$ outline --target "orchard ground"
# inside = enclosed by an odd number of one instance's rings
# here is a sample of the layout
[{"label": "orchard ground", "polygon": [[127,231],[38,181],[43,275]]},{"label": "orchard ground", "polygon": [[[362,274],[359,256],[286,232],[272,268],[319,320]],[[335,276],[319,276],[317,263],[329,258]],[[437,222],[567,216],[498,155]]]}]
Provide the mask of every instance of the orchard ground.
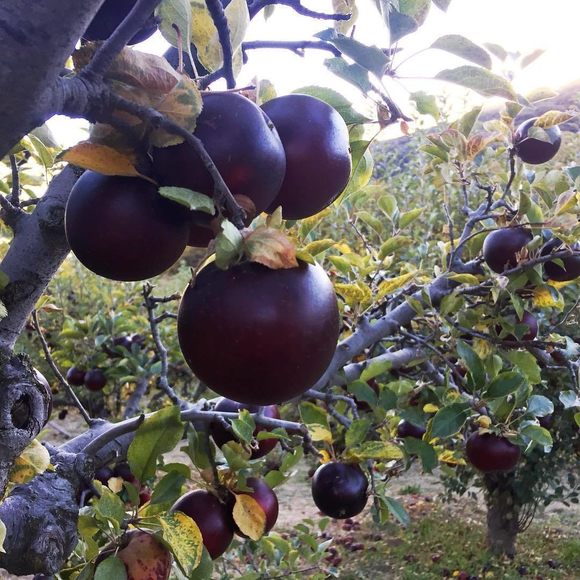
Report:
[{"label": "orchard ground", "polygon": [[[373,524],[368,508],[357,518],[343,521],[333,520],[323,532],[325,539],[333,538],[329,558],[334,556],[340,579],[351,580],[372,577],[390,579],[425,579],[451,577],[466,579],[471,577],[507,580],[524,577],[541,580],[562,578],[568,580],[580,579],[580,504],[572,504],[568,507],[555,502],[543,511],[540,507],[531,527],[520,536],[518,553],[514,560],[491,558],[485,553],[485,506],[480,492],[475,500],[464,496],[446,504],[442,498],[443,487],[437,475],[422,474],[419,467],[415,466],[391,482],[391,495],[403,503],[411,518],[411,525],[406,530],[394,522],[382,527]],[[311,519],[314,528],[322,517],[311,499],[308,471],[314,460],[299,463],[296,475],[275,490],[281,506],[278,521],[272,533],[291,534],[294,527]],[[75,409],[70,409],[65,420],[52,419],[47,426],[44,440],[59,445],[83,430],[83,422]],[[175,451],[165,457],[167,461],[189,461],[185,455]],[[16,579],[0,569],[0,580]],[[231,578],[237,577],[233,569]]]}]

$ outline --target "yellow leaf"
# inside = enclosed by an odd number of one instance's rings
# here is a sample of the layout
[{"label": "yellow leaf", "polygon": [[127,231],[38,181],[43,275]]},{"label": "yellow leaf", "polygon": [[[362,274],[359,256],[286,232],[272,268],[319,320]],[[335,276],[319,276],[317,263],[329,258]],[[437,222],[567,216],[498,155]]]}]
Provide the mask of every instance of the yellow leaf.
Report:
[{"label": "yellow leaf", "polygon": [[389,279],[385,280],[379,284],[376,296],[375,298],[377,301],[403,287],[411,281],[417,276],[418,272],[413,272],[405,274]]},{"label": "yellow leaf", "polygon": [[534,307],[543,308],[556,308],[561,311],[565,306],[564,300],[560,293],[554,288],[555,287],[545,286],[536,287],[533,291],[532,303]]},{"label": "yellow leaf", "polygon": [[260,263],[272,269],[286,269],[298,267],[298,263],[296,259],[296,248],[290,239],[280,230],[273,228],[264,226],[254,229],[245,239],[245,253],[249,260]]},{"label": "yellow leaf", "polygon": [[316,442],[322,441],[331,444],[332,442],[332,434],[328,428],[323,425],[317,424],[309,424],[307,426],[311,439]]},{"label": "yellow leaf", "polygon": [[0,553],[6,553],[3,544],[7,534],[7,529],[4,523],[0,520]]},{"label": "yellow leaf", "polygon": [[487,416],[481,415],[483,416],[478,417],[477,422],[479,426],[485,429],[489,428],[491,424],[491,419]]},{"label": "yellow leaf", "polygon": [[50,455],[47,450],[38,440],[34,439],[30,444],[16,460],[10,473],[9,480],[14,483],[25,483],[31,480],[37,475],[42,473],[48,469],[50,465]]},{"label": "yellow leaf", "polygon": [[436,413],[439,409],[439,407],[438,406],[434,404],[429,403],[424,405],[423,410],[426,413]]},{"label": "yellow leaf", "polygon": [[118,493],[124,489],[123,484],[123,478],[119,477],[112,477],[107,481],[107,485],[114,493]]},{"label": "yellow leaf", "polygon": [[478,277],[474,275],[470,274],[454,274],[449,276],[449,279],[461,284],[463,283],[471,285],[477,285],[480,281]]},{"label": "yellow leaf", "polygon": [[365,307],[372,301],[372,294],[370,288],[361,281],[354,284],[347,284],[339,283],[335,284],[335,291],[344,298],[347,304],[352,307],[359,304]]},{"label": "yellow leaf", "polygon": [[59,156],[61,159],[84,169],[89,169],[105,175],[116,176],[122,176],[143,177],[135,167],[136,160],[134,155],[123,153],[105,145],[95,144],[88,142],[82,142],[69,149]]},{"label": "yellow leaf", "polygon": [[332,461],[332,458],[330,454],[327,450],[321,450],[319,451],[320,457],[320,463],[323,464],[328,463]]},{"label": "yellow leaf", "polygon": [[559,195],[556,206],[555,215],[559,215],[570,212],[574,212],[577,213],[580,207],[580,193],[573,190],[570,190]]},{"label": "yellow leaf", "polygon": [[[170,120],[192,133],[196,126],[196,122],[202,108],[202,102],[201,95],[194,81],[184,75],[179,82],[165,97],[156,107],[157,110]],[[183,138],[159,129],[155,129],[151,135],[151,145],[158,147],[165,147],[183,142]]]},{"label": "yellow leaf", "polygon": [[265,531],[266,523],[266,514],[258,502],[254,498],[247,494],[237,494],[235,504],[233,510],[233,518],[242,533],[255,541],[259,540]]},{"label": "yellow leaf", "polygon": [[476,352],[480,359],[484,359],[494,352],[494,348],[492,344],[484,339],[479,338],[475,338],[473,342],[473,350]]},{"label": "yellow leaf", "polygon": [[331,239],[320,239],[312,242],[306,245],[302,250],[313,256],[317,255],[329,249],[334,246],[337,242]]},{"label": "yellow leaf", "polygon": [[[223,63],[223,54],[217,31],[204,0],[191,0],[193,22],[191,38],[193,43],[196,47],[199,60],[208,71],[212,72],[220,68]],[[241,55],[239,49],[244,38],[249,22],[249,13],[246,0],[232,0],[225,9],[225,15],[228,21],[228,26],[234,59],[235,69],[241,66]]]},{"label": "yellow leaf", "polygon": [[454,465],[464,465],[466,464],[465,460],[461,458],[456,456],[456,452],[449,450],[443,450],[438,456],[439,461],[443,463]]},{"label": "yellow leaf", "polygon": [[171,548],[171,550],[180,565],[186,572],[188,576],[197,568],[201,561],[203,550],[203,538],[198,526],[192,518],[181,512],[177,511],[159,517],[159,522],[161,526],[163,534],[163,538]]},{"label": "yellow leaf", "polygon": [[547,128],[564,123],[569,120],[575,117],[577,114],[568,113],[555,110],[551,110],[544,113],[535,121],[534,126],[542,128]]}]

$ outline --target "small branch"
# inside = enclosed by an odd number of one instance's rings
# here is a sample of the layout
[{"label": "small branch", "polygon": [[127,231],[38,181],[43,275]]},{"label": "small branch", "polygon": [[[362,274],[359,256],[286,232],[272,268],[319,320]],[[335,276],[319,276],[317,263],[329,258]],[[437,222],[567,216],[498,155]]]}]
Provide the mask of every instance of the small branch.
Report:
[{"label": "small branch", "polygon": [[[115,95],[111,95],[112,106],[128,112],[150,123],[154,126],[165,130],[181,137],[190,145],[191,145],[199,156],[214,182],[214,192],[216,201],[220,207],[225,207],[227,215],[240,230],[244,227],[245,212],[237,203],[203,144],[201,140],[186,129],[171,121],[154,109],[150,107],[143,106]],[[111,115],[101,121],[111,124],[116,124],[115,118]]]},{"label": "small branch", "polygon": [[79,76],[87,78],[101,78],[108,70],[116,57],[150,17],[161,0],[138,0],[123,21],[96,52],[92,59],[81,72]]},{"label": "small branch", "polygon": [[85,422],[90,427],[94,424],[94,420],[90,416],[74,392],[72,388],[68,383],[58,368],[50,352],[48,345],[40,327],[37,310],[33,310],[31,315],[35,329],[39,336],[46,359],[54,374],[57,378],[59,382],[64,388],[73,403],[78,409]]},{"label": "small branch", "polygon": [[250,18],[253,18],[259,11],[268,6],[273,5],[283,5],[291,8],[299,14],[307,17],[324,20],[330,20],[343,21],[351,19],[351,14],[327,13],[316,12],[307,8],[302,5],[300,0],[254,0],[249,6]]},{"label": "small branch", "polygon": [[11,168],[12,182],[11,195],[9,199],[10,204],[15,208],[19,208],[20,198],[20,183],[19,170],[15,155],[9,155]]},{"label": "small branch", "polygon": [[515,162],[515,149],[511,148],[509,154],[509,167],[510,173],[508,181],[504,189],[501,200],[506,198],[509,194],[514,180],[516,175]]},{"label": "small branch", "polygon": [[219,40],[221,45],[223,57],[223,64],[222,68],[224,77],[226,81],[228,90],[234,88],[236,83],[233,68],[233,57],[229,26],[222,4],[220,0],[205,0],[206,4],[218,33]]},{"label": "small branch", "polygon": [[131,417],[135,415],[139,410],[139,404],[147,389],[148,383],[149,382],[143,377],[138,380],[134,391],[129,398],[129,399],[123,413],[123,418],[126,419]]},{"label": "small branch", "polygon": [[144,299],[144,304],[147,310],[148,318],[152,335],[161,364],[161,369],[158,383],[160,388],[170,399],[173,403],[183,409],[185,404],[170,385],[168,378],[169,367],[168,358],[168,352],[160,337],[158,324],[161,317],[155,317],[155,309],[158,303],[166,303],[171,299],[175,299],[175,295],[164,299],[155,298],[150,295],[154,287],[147,283],[143,286],[142,294]]},{"label": "small branch", "polygon": [[358,410],[356,402],[352,397],[346,395],[342,395],[329,392],[324,392],[318,391],[314,389],[310,389],[304,393],[303,398],[311,398],[325,401],[326,402],[331,403],[334,401],[342,401],[346,403],[350,408],[355,418],[358,418]]},{"label": "small branch", "polygon": [[304,56],[304,49],[316,49],[331,52],[335,57],[340,57],[342,53],[335,46],[328,42],[322,41],[250,41],[242,43],[242,49],[243,51],[267,48],[268,49],[286,49],[291,51],[300,56]]}]

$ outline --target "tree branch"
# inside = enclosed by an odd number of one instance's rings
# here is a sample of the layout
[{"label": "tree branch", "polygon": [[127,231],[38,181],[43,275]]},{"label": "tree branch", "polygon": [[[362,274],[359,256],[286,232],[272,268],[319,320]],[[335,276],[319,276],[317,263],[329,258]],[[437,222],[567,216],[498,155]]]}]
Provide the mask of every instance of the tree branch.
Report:
[{"label": "tree branch", "polygon": [[249,6],[250,18],[253,18],[259,11],[268,6],[273,5],[281,5],[290,7],[299,14],[305,16],[312,18],[326,20],[334,20],[338,21],[349,20],[352,14],[326,13],[316,12],[303,6],[300,0],[254,0]]},{"label": "tree branch", "polygon": [[222,70],[228,89],[234,88],[236,84],[233,68],[233,57],[229,26],[222,4],[220,0],[205,0],[214,24],[217,30],[223,56],[223,63]]},{"label": "tree branch", "polygon": [[261,49],[285,49],[293,51],[300,56],[303,56],[304,49],[316,49],[330,52],[335,56],[339,57],[342,53],[333,44],[323,41],[269,41],[250,41],[242,43],[242,51]]}]

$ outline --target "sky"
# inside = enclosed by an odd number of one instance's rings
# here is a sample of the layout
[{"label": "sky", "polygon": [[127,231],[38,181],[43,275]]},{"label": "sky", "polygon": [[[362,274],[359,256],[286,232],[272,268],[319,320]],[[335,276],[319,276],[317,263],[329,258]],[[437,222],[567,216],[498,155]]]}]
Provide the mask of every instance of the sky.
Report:
[{"label": "sky", "polygon": [[[545,53],[527,68],[518,72],[513,81],[515,89],[523,95],[539,87],[557,88],[580,78],[578,63],[580,56],[577,27],[580,20],[580,0],[453,0],[446,14],[433,6],[425,23],[418,32],[401,39],[399,46],[402,50],[397,58],[401,61],[409,55],[427,47],[440,36],[447,34],[462,34],[477,44],[494,43],[502,46],[509,52],[527,54],[538,48],[545,49]],[[355,101],[360,98],[358,91],[325,70],[323,61],[330,56],[327,52],[311,50],[302,58],[286,50],[255,50],[249,52],[249,60],[238,80],[241,87],[257,76],[273,82],[279,94],[284,94],[303,86],[314,84],[331,87]],[[447,84],[429,80],[440,70],[468,64],[463,60],[438,50],[427,50],[408,60],[400,66],[399,73],[403,77],[398,81],[387,80],[387,91],[404,107],[408,92],[422,90],[435,94],[465,95],[463,88],[460,92]],[[260,14],[251,22],[247,40],[298,40],[311,39],[312,34],[330,26],[329,22],[299,17],[290,7],[278,6],[267,23]],[[372,0],[358,0],[360,11],[355,38],[367,44],[385,48],[388,44],[388,36]],[[65,121],[59,118],[49,122],[58,139],[65,146],[70,146],[84,137],[78,121]],[[157,33],[153,38],[138,46],[140,50],[162,54],[168,45]],[[305,5],[320,11],[332,12],[332,0],[304,0]],[[493,72],[502,73],[502,64],[495,59]]]}]

